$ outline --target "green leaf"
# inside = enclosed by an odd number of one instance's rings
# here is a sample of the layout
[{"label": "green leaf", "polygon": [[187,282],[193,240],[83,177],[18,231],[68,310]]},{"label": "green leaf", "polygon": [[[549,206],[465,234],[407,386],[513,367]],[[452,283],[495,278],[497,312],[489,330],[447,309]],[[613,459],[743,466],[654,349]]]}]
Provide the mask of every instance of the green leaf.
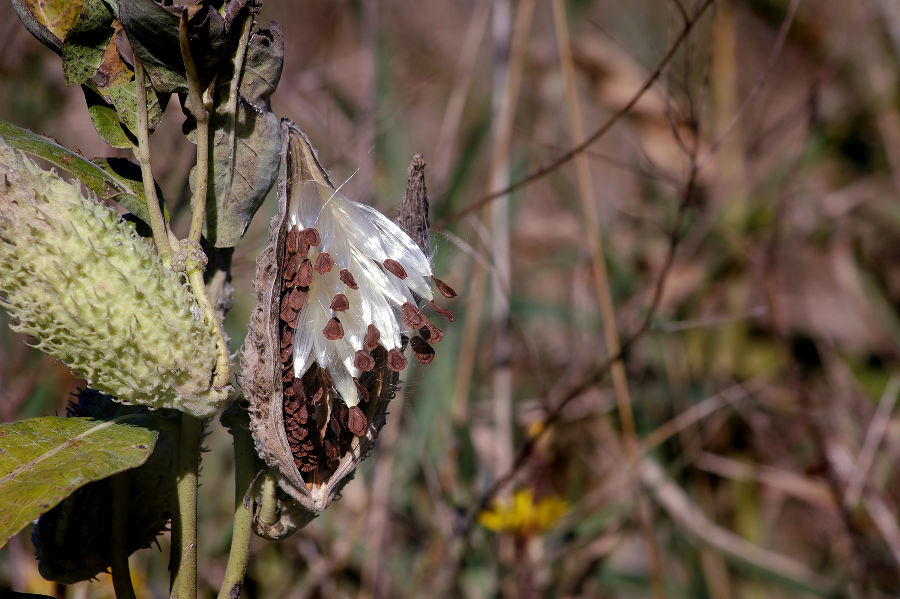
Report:
[{"label": "green leaf", "polygon": [[[143,186],[139,167],[124,159],[102,159],[92,162],[51,139],[21,128],[0,119],[0,136],[11,146],[21,151],[41,158],[77,177],[86,187],[102,198],[115,201],[144,221],[149,223],[149,216],[146,206]],[[157,193],[163,205],[161,190],[157,187]]]},{"label": "green leaf", "polygon": [[[112,157],[110,158],[93,158],[91,162],[105,171],[108,176],[131,189],[133,193],[127,192],[119,193],[111,196],[107,199],[114,201],[122,206],[145,223],[149,223],[149,217],[146,204],[140,166],[124,158]],[[168,222],[169,216],[163,198],[162,191],[158,184],[154,183],[164,218]]]},{"label": "green leaf", "polygon": [[[82,86],[92,123],[99,134],[113,147],[130,148],[137,145],[136,136],[137,127],[136,112],[136,83],[132,77],[128,82],[112,85],[101,90],[92,80]],[[159,94],[149,85],[147,90],[148,126],[151,130],[159,124],[169,97],[169,94]]]},{"label": "green leaf", "polygon": [[[282,31],[278,23],[273,23],[270,30],[261,30],[251,36],[240,78],[240,99],[234,104],[229,104],[229,94],[234,67],[231,63],[227,71],[220,73],[216,89],[216,110],[211,122],[211,138],[213,145],[213,158],[210,175],[216,202],[208,202],[205,235],[215,247],[231,247],[237,244],[277,178],[281,151],[281,121],[272,111],[268,100],[278,83],[282,71],[284,47]],[[190,118],[188,127],[194,125]]]},{"label": "green leaf", "polygon": [[83,0],[12,0],[15,11],[28,30],[39,40],[57,53],[61,50],[61,43],[78,21],[84,4]]},{"label": "green leaf", "polygon": [[137,146],[136,137],[123,125],[115,108],[108,103],[102,96],[87,85],[83,85],[82,87],[92,124],[99,135],[113,147],[122,148],[129,148]]},{"label": "green leaf", "polygon": [[63,69],[66,85],[82,84],[92,78],[102,63],[107,49],[115,33],[113,25],[114,15],[103,0],[85,0],[79,19],[63,41],[62,51]]},{"label": "green leaf", "polygon": [[[137,131],[136,104],[136,82],[132,80],[128,83],[109,87],[105,91],[116,111],[118,119],[131,133],[136,135]],[[158,125],[162,117],[170,94],[158,94],[154,88],[148,86],[147,93],[148,126],[151,131]]]},{"label": "green leaf", "polygon": [[187,92],[187,81],[180,47],[179,32],[182,10],[187,11],[190,46],[197,68],[201,88],[205,88],[211,83],[221,61],[228,53],[225,20],[214,7],[212,2],[201,1],[186,7],[176,6],[164,6],[152,0],[118,0],[118,14],[134,53],[146,68],[154,88],[161,93]]},{"label": "green leaf", "polygon": [[21,151],[44,159],[56,166],[76,176],[87,187],[99,196],[106,198],[119,194],[136,194],[134,186],[126,185],[123,180],[112,177],[100,167],[71,150],[49,138],[32,132],[7,122],[0,120],[0,136],[11,146]]},{"label": "green leaf", "polygon": [[159,433],[142,427],[125,424],[129,419],[136,421],[136,417],[126,417],[107,422],[86,418],[41,417],[0,425],[0,545],[5,544],[11,536],[83,485],[141,465],[149,458]]}]

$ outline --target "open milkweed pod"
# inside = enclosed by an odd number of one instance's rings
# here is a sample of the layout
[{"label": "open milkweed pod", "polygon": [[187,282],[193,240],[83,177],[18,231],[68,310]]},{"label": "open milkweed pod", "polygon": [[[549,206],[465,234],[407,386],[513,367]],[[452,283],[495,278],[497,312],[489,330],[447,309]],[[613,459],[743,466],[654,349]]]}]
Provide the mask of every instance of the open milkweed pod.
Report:
[{"label": "open milkweed pod", "polygon": [[[438,343],[444,334],[426,318],[419,306],[433,301],[432,282],[446,297],[454,294],[447,285],[433,278],[429,257],[396,224],[370,207],[349,200],[334,187],[306,136],[289,121],[283,122],[282,171],[278,188],[278,211],[270,225],[268,246],[257,261],[257,302],[241,357],[241,385],[250,404],[251,429],[259,456],[274,470],[280,487],[305,509],[317,514],[329,504],[369,450],[384,423],[386,407],[394,395],[400,372],[408,363],[402,352],[408,338],[418,360],[428,364],[435,354],[430,343]],[[452,319],[450,312],[436,306],[439,314]]]}]

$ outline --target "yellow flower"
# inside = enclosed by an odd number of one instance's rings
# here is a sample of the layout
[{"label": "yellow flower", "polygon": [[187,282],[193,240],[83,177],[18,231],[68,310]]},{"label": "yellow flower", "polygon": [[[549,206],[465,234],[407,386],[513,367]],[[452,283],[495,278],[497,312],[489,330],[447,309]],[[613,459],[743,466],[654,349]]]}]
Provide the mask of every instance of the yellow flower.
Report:
[{"label": "yellow flower", "polygon": [[557,496],[549,496],[535,502],[534,495],[530,488],[517,491],[514,495],[511,503],[502,504],[495,502],[492,509],[483,511],[479,516],[479,521],[481,525],[496,532],[509,532],[524,536],[542,533],[554,527],[559,520],[568,512],[569,506],[567,502]]}]

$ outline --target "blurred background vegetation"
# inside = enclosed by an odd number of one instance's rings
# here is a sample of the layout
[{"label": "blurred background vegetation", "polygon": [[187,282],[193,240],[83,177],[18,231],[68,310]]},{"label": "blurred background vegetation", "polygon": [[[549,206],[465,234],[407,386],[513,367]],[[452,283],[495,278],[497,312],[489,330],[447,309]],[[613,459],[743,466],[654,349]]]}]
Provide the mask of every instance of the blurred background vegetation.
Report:
[{"label": "blurred background vegetation", "polygon": [[[408,369],[377,448],[338,501],[306,528],[282,542],[254,541],[246,597],[663,597],[675,598],[900,597],[900,433],[898,351],[900,340],[900,5],[890,0],[694,0],[570,1],[542,0],[470,0],[462,2],[267,0],[258,22],[279,21],[286,31],[285,69],[273,108],[305,130],[335,176],[349,196],[394,214],[413,153],[425,154],[437,273],[461,293],[449,306],[457,316],[432,365]],[[0,5],[0,117],[56,138],[90,157],[116,155],[93,131],[79,88],[64,87],[59,59],[30,36],[6,2]],[[79,380],[5,328],[0,335],[0,419],[62,413]],[[205,597],[219,586],[228,550],[233,481],[229,436],[216,421],[209,427],[201,490],[201,577]],[[173,104],[151,141],[154,171],[182,231],[194,149],[180,134],[182,115]],[[39,579],[27,530],[0,551],[0,587],[74,597],[112,597],[109,578],[60,589]],[[236,301],[227,323],[234,351],[241,344],[252,304],[252,276],[273,204],[269,201],[234,254]],[[160,538],[163,551],[145,550],[132,558],[138,596],[167,596],[167,540]],[[519,188],[461,216],[489,194],[549,164],[595,132],[603,133],[584,152]],[[624,368],[609,367],[617,344],[623,344]],[[646,82],[650,88],[621,115]]]}]

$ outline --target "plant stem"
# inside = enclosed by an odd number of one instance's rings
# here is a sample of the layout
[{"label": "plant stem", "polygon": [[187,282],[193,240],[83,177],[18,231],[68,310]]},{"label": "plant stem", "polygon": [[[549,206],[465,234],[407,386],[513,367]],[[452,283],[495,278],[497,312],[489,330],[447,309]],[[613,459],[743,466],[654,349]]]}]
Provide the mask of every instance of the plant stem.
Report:
[{"label": "plant stem", "polygon": [[216,388],[222,388],[228,385],[230,378],[230,356],[221,323],[217,315],[207,292],[203,276],[203,269],[201,264],[195,260],[187,259],[186,264],[187,273],[195,297],[209,324],[215,328],[217,355],[216,365],[212,385]]},{"label": "plant stem", "polygon": [[[616,323],[616,316],[605,259],[601,229],[590,166],[586,154],[580,153],[574,156],[579,190],[586,230],[585,235],[590,256],[608,355],[617,356],[621,354],[621,345]],[[571,42],[564,0],[553,0],[552,5],[556,36],[568,113],[574,144],[578,146],[586,142],[576,88],[574,62],[570,46]],[[619,357],[611,365],[613,388],[625,446],[625,453],[633,465],[639,460],[639,447],[624,360]],[[636,507],[638,519],[648,552],[651,582],[654,596],[658,599],[666,597],[659,549],[653,533],[652,514],[646,495],[639,494]]]},{"label": "plant stem", "polygon": [[183,412],[182,417],[177,469],[177,485],[178,517],[173,523],[171,554],[173,576],[170,599],[195,599],[197,590],[197,495],[200,454],[200,445],[202,434],[202,421]]},{"label": "plant stem", "polygon": [[234,427],[232,431],[234,442],[235,466],[235,509],[231,547],[224,577],[218,596],[219,599],[233,599],[240,596],[249,557],[252,517],[252,507],[251,486],[253,481],[256,458],[252,438],[248,429],[241,427]]},{"label": "plant stem", "polygon": [[209,166],[209,125],[212,103],[211,90],[215,84],[211,84],[205,92],[201,89],[197,68],[190,49],[187,30],[187,14],[184,10],[181,15],[181,23],[179,31],[180,46],[185,68],[188,87],[188,106],[196,122],[197,140],[197,158],[195,170],[196,176],[194,184],[194,191],[191,203],[193,212],[189,234],[189,240],[196,242],[200,241],[204,219],[208,190]]},{"label": "plant stem", "polygon": [[119,474],[111,478],[113,494],[112,515],[112,537],[111,568],[112,579],[115,593],[117,599],[135,599],[128,561],[129,554],[127,546],[128,530],[128,509],[130,497],[130,484],[127,474]]},{"label": "plant stem", "polygon": [[267,470],[264,477],[263,482],[262,501],[259,512],[259,520],[262,524],[269,525],[274,525],[277,517],[277,504],[276,500],[277,488],[277,483],[271,471]]},{"label": "plant stem", "polygon": [[145,197],[154,240],[163,263],[167,266],[171,263],[171,251],[167,228],[156,192],[150,161],[148,118],[146,99],[145,75],[142,63],[135,57],[134,63],[135,71],[136,97],[137,137],[138,141],[137,158],[140,164]]}]

